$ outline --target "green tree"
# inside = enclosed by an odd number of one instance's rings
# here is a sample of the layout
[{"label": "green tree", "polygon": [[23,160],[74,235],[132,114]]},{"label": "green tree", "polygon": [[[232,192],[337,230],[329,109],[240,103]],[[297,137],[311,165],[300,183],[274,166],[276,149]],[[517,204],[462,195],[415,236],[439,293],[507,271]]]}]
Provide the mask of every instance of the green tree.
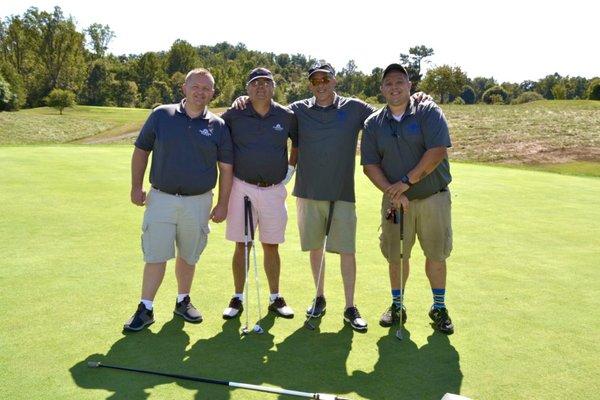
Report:
[{"label": "green tree", "polygon": [[113,80],[112,75],[109,69],[109,65],[105,59],[98,59],[93,61],[90,67],[90,70],[80,97],[85,104],[103,106],[109,104],[111,96],[112,84]]},{"label": "green tree", "polygon": [[562,100],[566,99],[567,91],[566,86],[562,83],[558,83],[552,87],[551,92],[554,99],[558,100]]},{"label": "green tree", "polygon": [[195,48],[189,43],[183,40],[177,39],[172,45],[167,55],[166,64],[166,73],[170,76],[176,72],[186,73],[199,66],[199,58]]},{"label": "green tree", "polygon": [[134,107],[138,104],[139,98],[138,87],[136,83],[132,81],[113,81],[111,84],[111,91],[112,99],[117,106],[122,107]]},{"label": "green tree", "polygon": [[0,74],[0,111],[10,110],[12,107],[13,100],[15,96],[10,89],[10,85]]},{"label": "green tree", "polygon": [[169,82],[173,96],[173,101],[177,102],[181,101],[185,96],[182,89],[182,86],[185,81],[186,74],[178,71],[173,74],[169,80]]},{"label": "green tree", "polygon": [[57,109],[62,116],[64,108],[71,107],[75,104],[75,95],[72,91],[60,89],[53,89],[47,97],[46,100],[46,104],[50,107]]},{"label": "green tree", "polygon": [[448,101],[451,95],[457,97],[461,92],[467,81],[467,76],[458,66],[454,67],[447,65],[442,65],[428,71],[421,83],[421,89],[429,93],[433,93],[438,95],[442,104]]},{"label": "green tree", "polygon": [[470,85],[475,91],[477,96],[477,100],[481,100],[484,92],[490,88],[498,84],[493,77],[489,78],[483,77],[477,77],[472,80]]},{"label": "green tree", "polygon": [[476,94],[474,90],[471,86],[467,85],[465,86],[464,86],[461,95],[460,93],[460,98],[464,99],[465,104],[475,104],[476,100]]},{"label": "green tree", "polygon": [[497,85],[490,88],[485,91],[482,97],[482,101],[487,104],[494,104],[507,103],[509,95],[506,91],[502,86]]},{"label": "green tree", "polygon": [[418,88],[422,78],[421,69],[425,58],[430,57],[434,54],[434,50],[423,45],[410,47],[408,54],[400,53],[400,60],[407,70],[410,80],[413,84],[413,91]]},{"label": "green tree", "polygon": [[587,94],[587,98],[591,100],[600,100],[600,78],[593,78],[595,79],[591,80],[589,84],[586,92]]},{"label": "green tree", "polygon": [[552,89],[556,84],[561,83],[562,77],[558,73],[554,73],[543,78],[539,80],[536,86],[535,90],[539,93],[545,98],[550,100],[554,99],[554,95],[552,93]]},{"label": "green tree", "polygon": [[166,76],[163,70],[162,61],[156,53],[152,52],[148,52],[143,54],[135,64],[134,69],[137,83],[140,91],[144,94],[152,84],[155,81],[162,81],[166,79]]},{"label": "green tree", "polygon": [[154,108],[155,105],[160,104],[167,104],[172,102],[172,98],[173,94],[169,86],[166,82],[162,81],[155,81],[147,91],[144,104],[148,108]]},{"label": "green tree", "polygon": [[90,38],[88,44],[93,51],[96,57],[100,58],[104,57],[109,45],[110,41],[115,37],[115,33],[110,29],[109,25],[104,25],[97,23],[93,23],[84,31]]}]

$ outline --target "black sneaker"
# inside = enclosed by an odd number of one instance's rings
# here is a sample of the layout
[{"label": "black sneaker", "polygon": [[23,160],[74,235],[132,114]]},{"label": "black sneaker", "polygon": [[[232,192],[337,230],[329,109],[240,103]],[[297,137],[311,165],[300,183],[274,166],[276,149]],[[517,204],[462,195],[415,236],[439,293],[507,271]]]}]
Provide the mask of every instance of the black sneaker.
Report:
[{"label": "black sneaker", "polygon": [[[324,296],[317,296],[316,298],[307,309],[306,312],[306,316],[309,317],[309,316],[316,317],[320,317],[325,314],[326,310],[326,301]],[[314,310],[313,307],[313,302],[314,304]]]},{"label": "black sneaker", "polygon": [[[400,320],[400,307],[393,303],[382,315],[379,322],[380,326],[385,327],[389,327],[399,322]],[[407,317],[406,308],[402,304],[402,322],[406,324]]]},{"label": "black sneaker", "polygon": [[292,309],[287,305],[283,297],[279,296],[274,301],[270,302],[268,309],[276,314],[281,317],[290,319],[294,317],[294,313]]},{"label": "black sneaker", "polygon": [[136,332],[139,331],[155,322],[153,316],[153,311],[147,309],[142,302],[140,302],[136,311],[133,315],[124,325],[123,329],[126,331]]},{"label": "black sneaker", "polygon": [[429,313],[429,315],[433,322],[432,325],[433,328],[442,333],[449,335],[454,333],[454,327],[452,322],[449,316],[446,308],[436,309],[432,307]]},{"label": "black sneaker", "polygon": [[186,321],[194,323],[200,323],[203,319],[200,313],[192,304],[188,295],[180,302],[176,303],[174,314],[178,315],[185,319]]},{"label": "black sneaker", "polygon": [[237,317],[242,313],[243,309],[243,304],[242,300],[237,297],[234,296],[230,301],[228,308],[226,308],[223,312],[223,319],[232,319]]},{"label": "black sneaker", "polygon": [[367,323],[361,317],[359,312],[357,308],[353,306],[346,309],[344,313],[344,320],[351,324],[352,328],[359,331],[363,331],[367,330]]}]

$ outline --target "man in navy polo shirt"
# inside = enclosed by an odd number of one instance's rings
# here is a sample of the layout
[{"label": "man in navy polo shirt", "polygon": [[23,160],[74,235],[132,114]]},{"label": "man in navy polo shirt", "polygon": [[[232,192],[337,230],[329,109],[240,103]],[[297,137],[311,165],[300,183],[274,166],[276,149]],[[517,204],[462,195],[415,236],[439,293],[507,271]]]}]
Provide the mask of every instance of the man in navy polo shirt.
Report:
[{"label": "man in navy polo shirt", "polygon": [[[229,130],[223,120],[208,111],[207,106],[214,93],[214,79],[208,70],[199,68],[189,72],[182,87],[185,97],[181,103],[161,106],[154,109],[144,125],[136,141],[132,159],[132,176],[131,201],[138,206],[146,206],[142,228],[142,246],[145,264],[143,278],[141,300],[136,311],[123,327],[128,331],[138,331],[153,323],[153,300],[164,276],[167,259],[175,258],[175,246],[177,250],[175,270],[178,287],[178,294],[174,313],[189,322],[199,323],[203,320],[200,312],[192,305],[189,295],[197,262],[206,245],[210,219],[215,222],[222,222],[226,217],[232,180],[233,162],[232,146]],[[148,194],[143,190],[143,178],[150,152],[153,155],[150,173],[151,188]],[[217,180],[217,166],[219,171],[219,198],[217,204],[212,210],[212,192]]]},{"label": "man in navy polo shirt", "polygon": [[[383,192],[381,215],[382,220],[380,242],[380,248],[389,265],[389,275],[392,292],[392,304],[380,318],[380,325],[387,327],[407,317],[403,300],[404,288],[409,272],[409,261],[411,250],[417,236],[426,258],[425,269],[433,294],[433,304],[429,313],[435,329],[446,334],[453,334],[454,327],[445,306],[446,272],[446,261],[452,249],[451,200],[448,184],[452,181],[446,149],[451,146],[447,121],[438,105],[428,101],[416,103],[410,98],[411,83],[405,68],[398,64],[391,64],[384,70],[381,91],[387,102],[387,106],[370,116],[365,123],[361,145],[361,161],[365,173],[377,188]],[[400,212],[403,207],[404,241],[402,258],[400,252],[400,227],[392,217],[394,212]],[[400,262],[403,263],[403,278],[400,278]]]},{"label": "man in navy polo shirt", "polygon": [[[244,256],[244,197],[248,196],[252,203],[251,211],[260,235],[259,237],[264,253],[264,267],[270,289],[269,310],[284,318],[293,318],[294,313],[279,293],[280,259],[278,249],[279,244],[284,242],[284,237],[287,221],[287,213],[285,202],[287,195],[285,184],[290,180],[295,168],[297,152],[297,121],[292,111],[273,101],[275,83],[271,72],[265,68],[255,68],[249,74],[246,86],[250,104],[243,110],[231,108],[222,115],[231,132],[234,154],[234,178],[229,203],[226,235],[227,239],[236,243],[232,264],[235,291],[229,305],[223,312],[223,318],[228,319],[237,317],[243,309],[243,292],[245,279]],[[292,142],[292,150],[288,161],[288,137]]]}]

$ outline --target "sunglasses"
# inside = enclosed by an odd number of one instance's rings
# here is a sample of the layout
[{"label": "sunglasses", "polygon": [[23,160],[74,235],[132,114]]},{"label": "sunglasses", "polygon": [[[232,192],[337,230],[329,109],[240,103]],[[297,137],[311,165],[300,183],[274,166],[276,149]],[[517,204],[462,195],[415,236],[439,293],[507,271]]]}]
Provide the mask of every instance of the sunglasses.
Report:
[{"label": "sunglasses", "polygon": [[249,86],[256,87],[267,87],[272,85],[273,83],[273,81],[266,79],[255,79],[249,83]]},{"label": "sunglasses", "polygon": [[320,79],[314,78],[309,79],[309,80],[313,86],[317,86],[321,84],[327,85],[328,84],[332,81],[331,80],[329,77],[324,77]]}]

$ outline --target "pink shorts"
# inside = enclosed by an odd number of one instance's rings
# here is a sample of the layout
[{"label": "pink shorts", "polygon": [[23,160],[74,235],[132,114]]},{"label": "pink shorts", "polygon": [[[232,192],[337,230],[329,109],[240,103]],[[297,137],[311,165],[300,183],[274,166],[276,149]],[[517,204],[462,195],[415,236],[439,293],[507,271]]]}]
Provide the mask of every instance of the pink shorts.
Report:
[{"label": "pink shorts", "polygon": [[258,240],[263,243],[270,244],[279,244],[284,242],[285,238],[285,230],[287,222],[287,210],[285,201],[287,196],[287,190],[283,184],[279,184],[264,188],[253,185],[234,177],[232,188],[229,200],[228,211],[226,223],[226,238],[231,241],[240,242],[244,242],[244,196],[248,196],[252,204],[252,211],[254,227],[259,233]]}]

